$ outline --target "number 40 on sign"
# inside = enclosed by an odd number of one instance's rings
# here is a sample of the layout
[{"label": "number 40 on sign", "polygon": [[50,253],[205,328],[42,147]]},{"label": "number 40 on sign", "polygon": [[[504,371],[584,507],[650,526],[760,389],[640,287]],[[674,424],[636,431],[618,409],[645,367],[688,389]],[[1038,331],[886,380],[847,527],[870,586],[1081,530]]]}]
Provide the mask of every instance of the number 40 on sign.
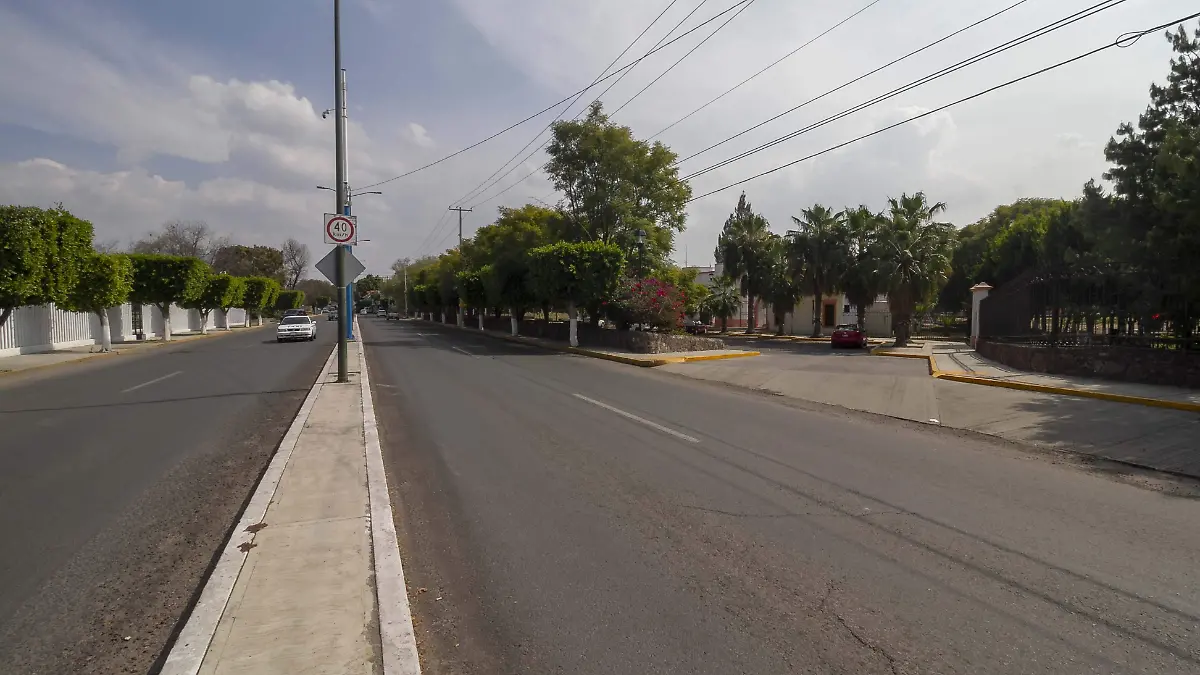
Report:
[{"label": "number 40 on sign", "polygon": [[348,244],[353,245],[357,244],[357,225],[356,217],[336,214],[324,214],[324,241],[328,244]]}]

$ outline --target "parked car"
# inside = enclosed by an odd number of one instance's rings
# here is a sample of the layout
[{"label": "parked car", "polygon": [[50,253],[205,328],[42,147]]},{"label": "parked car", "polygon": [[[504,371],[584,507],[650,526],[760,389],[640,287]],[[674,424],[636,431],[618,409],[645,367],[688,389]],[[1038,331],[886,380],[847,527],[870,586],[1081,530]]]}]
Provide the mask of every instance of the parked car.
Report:
[{"label": "parked car", "polygon": [[683,326],[687,333],[697,335],[704,335],[713,330],[713,324],[706,324],[700,321],[692,319],[684,319]]},{"label": "parked car", "polygon": [[831,338],[831,346],[835,349],[840,347],[849,346],[857,348],[865,348],[867,345],[867,338],[866,333],[858,328],[858,326],[850,324],[842,324],[836,326]]},{"label": "parked car", "polygon": [[387,311],[385,308],[381,307],[376,310],[376,316],[379,317],[386,317]]},{"label": "parked car", "polygon": [[385,320],[399,320],[399,315],[398,311],[394,310],[388,310],[385,315]]},{"label": "parked car", "polygon": [[315,340],[317,332],[317,324],[307,315],[301,316],[286,316],[280,322],[277,328],[277,342],[297,340]]}]

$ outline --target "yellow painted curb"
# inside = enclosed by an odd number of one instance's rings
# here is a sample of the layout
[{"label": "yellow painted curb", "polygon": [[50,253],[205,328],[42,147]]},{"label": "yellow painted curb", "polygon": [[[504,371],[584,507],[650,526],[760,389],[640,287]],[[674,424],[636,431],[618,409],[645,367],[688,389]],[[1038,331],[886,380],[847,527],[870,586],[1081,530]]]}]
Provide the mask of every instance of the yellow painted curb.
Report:
[{"label": "yellow painted curb", "polygon": [[736,353],[726,354],[700,355],[694,356],[677,357],[679,362],[686,363],[721,360],[759,356],[762,354],[757,351],[745,351]]},{"label": "yellow painted curb", "polygon": [[963,373],[942,371],[938,369],[933,355],[888,352],[882,349],[871,350],[872,355],[927,360],[930,374],[933,378],[977,385],[1095,399],[1106,401],[1193,412],[1200,412],[1200,404],[1087,390],[975,376]]},{"label": "yellow painted curb", "polygon": [[[20,375],[26,373],[39,372],[54,368],[71,365],[104,357],[114,357],[124,355],[114,345],[114,350],[109,352],[100,352],[83,354],[80,358],[67,360],[33,367],[10,370],[0,370],[0,377]],[[223,331],[193,336],[188,333],[187,339],[179,342],[174,341],[166,342],[159,340],[137,348],[139,352],[170,345],[181,344],[202,339],[222,336],[232,334],[233,331]],[[267,326],[253,326],[241,330],[250,330]]]},{"label": "yellow painted curb", "polygon": [[1003,388],[1097,399],[1106,401],[1193,412],[1200,412],[1200,404],[1186,402],[1118,394],[1013,381],[978,377],[938,371],[933,377],[952,381]]}]

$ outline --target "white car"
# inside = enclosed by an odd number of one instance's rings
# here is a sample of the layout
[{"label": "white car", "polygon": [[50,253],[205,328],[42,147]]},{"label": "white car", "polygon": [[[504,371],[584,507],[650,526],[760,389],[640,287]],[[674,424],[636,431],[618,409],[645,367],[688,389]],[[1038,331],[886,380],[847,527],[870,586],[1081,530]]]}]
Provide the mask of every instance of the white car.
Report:
[{"label": "white car", "polygon": [[317,332],[317,324],[310,316],[289,316],[282,319],[277,328],[277,342],[299,340],[315,340]]}]

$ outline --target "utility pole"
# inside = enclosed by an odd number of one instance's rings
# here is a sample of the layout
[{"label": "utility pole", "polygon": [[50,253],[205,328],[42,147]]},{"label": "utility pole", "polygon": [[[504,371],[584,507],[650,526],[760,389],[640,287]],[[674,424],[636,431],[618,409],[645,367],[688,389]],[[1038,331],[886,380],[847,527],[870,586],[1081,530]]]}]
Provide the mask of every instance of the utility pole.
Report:
[{"label": "utility pole", "polygon": [[407,282],[407,265],[403,265],[403,270],[404,292],[403,296],[404,298],[404,310],[405,318],[408,318],[409,314],[409,309],[407,299],[407,291],[408,287]]},{"label": "utility pole", "polygon": [[[336,157],[335,161],[337,213],[348,213],[349,205],[349,193],[347,179],[347,160],[345,130],[346,113],[345,102],[345,76],[341,64],[340,20],[340,0],[334,0],[334,35],[335,107],[337,111],[337,120],[335,126],[335,137]],[[337,383],[348,383],[348,327],[353,319],[352,308],[348,301],[350,293],[346,276],[346,247],[336,245],[336,277],[339,294],[338,375]]]},{"label": "utility pole", "polygon": [[463,212],[472,212],[472,209],[459,207],[449,207],[449,210],[458,212],[459,219],[458,236],[460,254],[462,249],[463,239]]},{"label": "utility pole", "polygon": [[[472,212],[472,209],[465,209],[461,207],[449,207],[449,210],[457,211],[459,218],[458,238],[459,242],[458,249],[461,257],[463,242],[463,212]],[[456,322],[459,327],[463,327],[464,323],[464,311],[460,301],[460,305],[456,311]]]}]

